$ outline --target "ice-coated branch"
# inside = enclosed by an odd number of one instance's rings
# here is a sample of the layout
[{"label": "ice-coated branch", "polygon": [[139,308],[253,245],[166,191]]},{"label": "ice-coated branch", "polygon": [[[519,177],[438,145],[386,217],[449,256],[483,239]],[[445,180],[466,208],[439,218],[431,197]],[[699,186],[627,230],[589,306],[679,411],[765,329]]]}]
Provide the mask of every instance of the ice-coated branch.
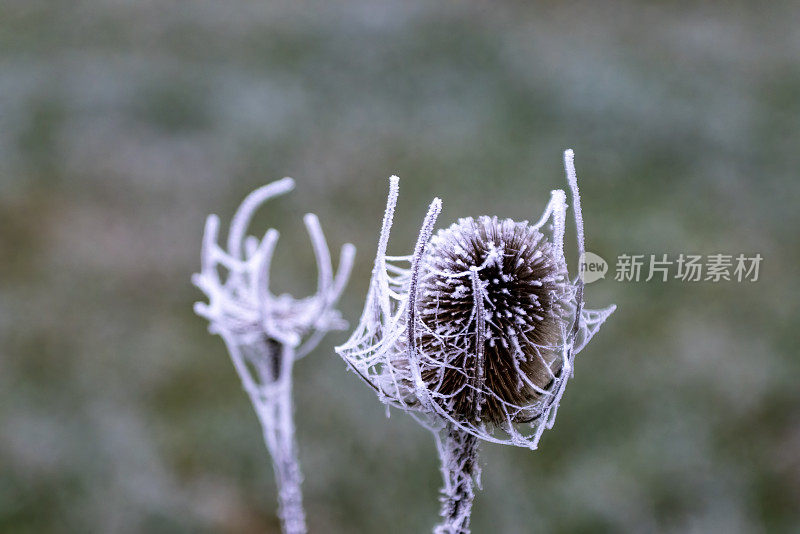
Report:
[{"label": "ice-coated branch", "polygon": [[285,534],[305,534],[306,528],[301,489],[302,477],[298,462],[292,399],[292,369],[295,361],[310,352],[328,331],[347,326],[334,307],[345,287],[353,266],[355,248],[348,243],[342,247],[338,269],[334,275],[330,253],[319,221],[315,215],[307,214],[304,219],[317,263],[318,277],[316,294],[299,300],[289,295],[274,296],[269,288],[271,262],[279,235],[275,229],[268,229],[261,240],[245,234],[255,212],[269,199],[293,190],[294,180],[285,178],[255,190],[245,198],[233,217],[227,236],[227,250],[218,245],[220,220],[215,214],[208,217],[203,238],[200,273],[193,275],[193,283],[206,294],[209,303],[195,303],[195,312],[209,321],[209,331],[222,337],[238,375],[260,421],[266,446],[271,456],[278,488],[279,514]]}]

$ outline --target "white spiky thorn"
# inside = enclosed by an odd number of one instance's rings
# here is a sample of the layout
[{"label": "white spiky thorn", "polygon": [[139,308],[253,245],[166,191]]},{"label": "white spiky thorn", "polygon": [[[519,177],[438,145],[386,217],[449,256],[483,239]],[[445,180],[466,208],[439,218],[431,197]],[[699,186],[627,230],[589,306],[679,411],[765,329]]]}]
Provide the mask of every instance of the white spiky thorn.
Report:
[{"label": "white spiky thorn", "polygon": [[334,276],[330,253],[317,217],[308,213],[304,219],[316,258],[318,277],[316,293],[307,298],[297,299],[287,294],[275,296],[269,290],[270,264],[278,237],[277,230],[269,229],[261,240],[245,234],[256,210],[271,198],[292,191],[295,182],[288,177],[256,189],[245,198],[233,217],[227,237],[227,251],[218,245],[219,218],[214,214],[208,217],[203,238],[201,272],[192,276],[193,283],[205,293],[210,302],[195,303],[195,312],[209,321],[209,331],[222,337],[238,374],[260,421],[266,446],[271,455],[278,489],[279,513],[283,531],[287,534],[305,534],[306,528],[301,489],[302,478],[297,457],[292,402],[292,369],[294,361],[308,354],[328,331],[346,328],[346,324],[334,307],[347,283],[354,260],[355,248],[349,243],[342,247],[338,269]]},{"label": "white spiky thorn", "polygon": [[[554,190],[541,218],[534,224],[491,218],[465,219],[431,237],[442,206],[438,197],[430,204],[412,256],[387,256],[387,247],[399,190],[398,177],[392,176],[370,285],[361,319],[347,342],[336,349],[350,369],[374,389],[383,403],[407,412],[435,435],[443,476],[441,523],[434,528],[437,534],[469,534],[474,482],[479,484],[478,440],[536,449],[542,433],[553,426],[560,401],[574,368],[574,359],[616,307],[612,306],[598,310],[584,309],[582,279],[567,277],[563,246],[567,208],[565,191]],[[498,228],[517,239],[521,235],[531,240],[529,244],[540,248],[525,257],[525,269],[546,257],[550,296],[558,296],[556,308],[546,317],[530,318],[519,305],[503,311],[518,313],[517,317],[503,316],[507,324],[521,324],[498,337],[493,295],[507,281],[501,268],[508,262],[519,267],[525,251],[504,249],[508,243],[495,243],[485,235],[474,235],[467,241],[463,228],[480,226]],[[484,349],[500,341],[508,354],[522,355],[521,336],[546,325],[549,340],[545,345],[528,342],[526,349],[538,356],[548,383],[534,383],[518,364],[511,382],[526,392],[524,405],[508,401],[487,383],[488,372],[497,375],[497,368],[486,368]],[[583,223],[572,149],[564,153],[565,170],[573,201],[579,256],[584,253]],[[467,312],[454,318],[438,300],[466,302]],[[463,261],[466,246],[474,253],[479,245],[485,257],[472,256],[473,264]],[[459,377],[462,383],[455,391],[446,379],[447,375]],[[442,257],[450,270],[438,269]],[[488,273],[500,270],[500,275],[486,280]],[[530,310],[537,311],[534,294]],[[464,404],[475,409],[465,415]]]}]

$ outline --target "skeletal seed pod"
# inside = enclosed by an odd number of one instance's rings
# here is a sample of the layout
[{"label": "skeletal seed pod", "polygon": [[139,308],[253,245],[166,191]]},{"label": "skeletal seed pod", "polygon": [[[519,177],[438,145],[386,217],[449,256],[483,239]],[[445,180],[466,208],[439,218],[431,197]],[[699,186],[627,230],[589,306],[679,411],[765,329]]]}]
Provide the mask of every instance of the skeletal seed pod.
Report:
[{"label": "skeletal seed pod", "polygon": [[[476,218],[464,218],[432,237],[421,267],[422,272],[416,302],[423,328],[419,329],[418,345],[427,358],[420,361],[421,375],[428,388],[438,393],[440,406],[461,422],[478,420],[493,424],[526,422],[536,416],[529,408],[540,398],[561,367],[560,335],[567,311],[563,303],[572,296],[565,262],[545,236],[527,223],[484,216]],[[483,321],[472,320],[478,309],[483,313]],[[475,272],[474,281],[462,275],[466,271]],[[476,345],[481,342],[482,351]]]},{"label": "skeletal seed pod", "polygon": [[335,306],[345,286],[352,268],[355,248],[348,244],[343,246],[338,269],[334,275],[330,252],[317,217],[308,213],[304,219],[312,244],[318,268],[317,292],[310,297],[295,298],[287,294],[276,296],[269,289],[270,268],[278,235],[277,230],[269,229],[261,239],[247,235],[248,227],[257,209],[270,199],[293,190],[294,180],[285,178],[255,190],[245,198],[231,221],[226,248],[218,244],[219,217],[212,215],[208,216],[202,247],[201,271],[193,276],[193,283],[207,295],[209,303],[196,302],[195,312],[209,321],[209,332],[222,336],[238,374],[260,421],[266,445],[272,458],[278,489],[279,513],[284,534],[305,534],[307,530],[301,492],[302,477],[297,456],[292,397],[292,371],[294,362],[310,352],[328,331],[344,328],[346,324]]}]

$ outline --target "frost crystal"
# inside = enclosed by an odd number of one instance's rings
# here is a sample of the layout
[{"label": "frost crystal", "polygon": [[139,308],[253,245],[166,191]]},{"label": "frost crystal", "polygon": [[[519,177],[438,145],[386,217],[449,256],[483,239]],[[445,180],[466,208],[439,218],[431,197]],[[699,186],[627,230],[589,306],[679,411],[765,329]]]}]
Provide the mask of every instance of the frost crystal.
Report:
[{"label": "frost crystal", "polygon": [[255,190],[241,204],[232,220],[227,238],[227,251],[218,245],[219,218],[215,215],[208,216],[203,240],[201,272],[193,276],[193,283],[207,295],[209,303],[195,303],[195,312],[209,321],[209,332],[222,336],[238,374],[260,420],[266,445],[271,455],[279,490],[279,509],[284,533],[305,534],[306,528],[300,487],[301,475],[297,460],[291,391],[293,362],[312,351],[327,331],[346,328],[346,324],[334,307],[345,286],[353,264],[355,249],[349,243],[342,247],[338,270],[334,276],[330,254],[317,217],[308,213],[304,219],[312,244],[318,266],[318,282],[316,294],[299,300],[287,294],[275,296],[269,290],[270,263],[278,237],[277,230],[269,229],[262,239],[245,235],[255,211],[270,198],[289,192],[294,186],[293,179],[285,178]]},{"label": "frost crystal", "polygon": [[[616,307],[587,311],[583,306],[583,283],[579,277],[569,280],[563,248],[567,208],[565,192],[554,190],[541,218],[534,224],[490,217],[466,218],[433,236],[433,229],[441,208],[441,200],[433,199],[424,221],[412,256],[386,256],[387,245],[398,195],[398,177],[392,178],[369,290],[360,322],[348,341],[336,350],[352,370],[376,391],[383,403],[407,411],[436,436],[444,480],[440,533],[468,533],[473,478],[477,476],[477,439],[535,449],[544,430],[552,427],[568,380],[572,377],[574,359]],[[572,151],[566,151],[564,161],[572,195],[579,256],[584,252],[583,222]]]}]

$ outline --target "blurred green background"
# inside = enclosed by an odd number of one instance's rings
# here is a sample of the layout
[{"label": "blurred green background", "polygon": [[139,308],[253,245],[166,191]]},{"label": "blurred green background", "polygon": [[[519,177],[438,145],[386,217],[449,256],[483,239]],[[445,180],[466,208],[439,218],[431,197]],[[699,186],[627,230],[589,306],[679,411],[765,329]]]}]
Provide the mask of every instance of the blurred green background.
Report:
[{"label": "blurred green background", "polygon": [[[401,176],[401,195],[390,253],[407,253],[432,195],[444,197],[443,225],[468,214],[538,219],[552,189],[564,186],[561,150],[574,147],[581,182],[588,248],[612,261],[620,253],[761,253],[764,259],[758,283],[615,282],[613,276],[587,287],[587,301],[596,308],[617,302],[619,309],[580,357],[554,429],[544,435],[538,451],[484,445],[482,491],[475,502],[475,533],[583,532],[800,532],[800,362],[797,355],[800,169],[800,8],[795,2],[598,1],[594,2],[332,1],[3,0],[0,4],[0,532],[227,533],[278,532],[273,476],[258,424],[223,347],[191,309],[202,296],[189,282],[198,267],[204,217],[214,211],[227,222],[241,199],[253,188],[288,174],[298,180],[297,190],[257,216],[252,232],[281,229],[273,287],[301,295],[311,292],[317,275],[300,216],[317,212],[333,249],[349,239],[360,251],[342,311],[353,324],[366,291],[390,173]],[[309,527],[319,533],[427,532],[436,520],[439,473],[432,437],[400,412],[386,420],[383,407],[331,350],[347,335],[341,331],[295,367],[297,417]]]}]

